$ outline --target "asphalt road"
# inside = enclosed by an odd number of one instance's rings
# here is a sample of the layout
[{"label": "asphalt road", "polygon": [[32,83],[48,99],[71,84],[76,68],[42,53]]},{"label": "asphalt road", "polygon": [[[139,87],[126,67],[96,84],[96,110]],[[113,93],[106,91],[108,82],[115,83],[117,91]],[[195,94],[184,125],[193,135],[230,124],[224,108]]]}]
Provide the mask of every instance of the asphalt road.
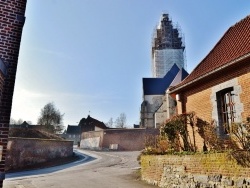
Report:
[{"label": "asphalt road", "polygon": [[4,181],[4,188],[144,188],[155,187],[138,180],[138,171],[139,165],[136,159],[140,152],[101,152],[87,151],[79,150],[85,157],[78,161],[74,163],[69,164],[51,168],[25,172],[8,174],[5,176],[8,177]]}]

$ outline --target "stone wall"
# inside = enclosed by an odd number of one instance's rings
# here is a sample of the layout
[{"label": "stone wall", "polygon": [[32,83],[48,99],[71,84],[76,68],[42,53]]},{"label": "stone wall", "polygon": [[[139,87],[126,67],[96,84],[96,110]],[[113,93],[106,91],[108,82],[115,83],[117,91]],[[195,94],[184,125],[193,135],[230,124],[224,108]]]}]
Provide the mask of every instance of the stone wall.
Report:
[{"label": "stone wall", "polygon": [[144,141],[145,143],[145,137],[148,135],[158,135],[160,130],[156,129],[149,129],[141,128],[139,129],[108,129],[100,131],[97,131],[85,132],[82,134],[82,138],[80,146],[81,148],[96,149],[109,149],[110,145],[114,144],[118,144],[118,150],[129,151],[137,151],[141,150],[145,148]]},{"label": "stone wall", "polygon": [[9,138],[8,140],[6,160],[6,170],[17,169],[18,169],[39,163],[49,161],[53,159],[60,158],[69,157],[73,155],[73,141],[67,141],[55,140],[43,139],[21,138]]},{"label": "stone wall", "polygon": [[184,155],[180,156],[176,155],[160,155],[156,156],[152,155],[143,155],[141,158],[141,175],[142,179],[150,184],[156,185],[160,187],[165,187],[169,188],[174,187],[185,188],[183,187],[205,188],[235,187],[239,187],[250,188],[250,168],[247,168],[240,165],[237,162],[229,153],[221,153],[203,154],[199,153],[194,155]]}]

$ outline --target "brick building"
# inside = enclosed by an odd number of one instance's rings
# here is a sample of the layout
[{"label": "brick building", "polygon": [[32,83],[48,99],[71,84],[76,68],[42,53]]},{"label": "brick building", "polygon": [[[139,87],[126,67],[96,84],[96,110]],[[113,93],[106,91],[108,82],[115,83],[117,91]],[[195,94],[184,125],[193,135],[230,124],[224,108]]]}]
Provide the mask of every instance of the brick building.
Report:
[{"label": "brick building", "polygon": [[217,132],[222,137],[228,134],[230,130],[230,124],[233,122],[243,122],[250,114],[250,89],[249,85],[250,81],[250,16],[246,17],[228,29],[223,36],[209,53],[197,66],[190,74],[189,76],[176,86],[170,89],[170,94],[177,99],[178,114],[193,111],[197,114],[198,117],[208,122],[215,121]]},{"label": "brick building", "polygon": [[5,161],[6,149],[8,138],[9,123],[11,111],[13,93],[16,73],[19,51],[21,39],[22,31],[25,19],[26,0],[1,0],[0,5],[0,149],[2,150],[2,154],[0,164],[0,187],[2,187],[2,183],[5,177],[4,167],[5,165]]},{"label": "brick building", "polygon": [[60,134],[61,137],[66,139],[69,140],[74,141],[74,145],[78,144],[79,142],[80,144],[81,136],[81,126],[77,125],[68,125],[66,130],[67,131],[62,134]]},{"label": "brick building", "polygon": [[82,118],[80,121],[78,126],[82,127],[81,128],[81,133],[91,131],[96,131],[106,129],[108,129],[108,127],[102,122],[98,120],[93,118],[92,118],[89,114],[87,118]]}]

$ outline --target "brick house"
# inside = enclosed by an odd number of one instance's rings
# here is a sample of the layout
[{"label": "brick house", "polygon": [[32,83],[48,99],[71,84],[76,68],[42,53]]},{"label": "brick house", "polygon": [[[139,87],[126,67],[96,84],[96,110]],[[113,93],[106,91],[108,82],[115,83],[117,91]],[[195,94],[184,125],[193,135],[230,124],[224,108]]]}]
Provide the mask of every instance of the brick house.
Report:
[{"label": "brick house", "polygon": [[32,125],[28,123],[25,121],[23,123],[19,124],[10,124],[9,127],[10,129],[17,128],[21,128],[26,129],[24,128],[31,129],[42,130],[46,130],[46,128],[42,125]]},{"label": "brick house", "polygon": [[0,118],[0,180],[0,187],[2,187],[3,180],[5,179],[5,159],[8,139],[9,125],[14,87],[19,53],[21,39],[25,18],[26,0],[5,0],[0,2]]},{"label": "brick house", "polygon": [[79,144],[81,139],[81,126],[77,125],[79,126],[75,125],[68,125],[67,128],[67,130],[62,134],[60,136],[68,140],[74,141],[74,145]]},{"label": "brick house", "polygon": [[241,122],[247,119],[245,118],[250,115],[250,45],[250,16],[246,17],[228,29],[226,32],[209,53],[197,66],[190,74],[189,76],[176,86],[170,88],[169,94],[177,100],[177,113],[179,114],[187,112],[194,111],[198,117],[208,122],[215,121],[217,132],[220,136],[228,135],[230,128],[230,124],[233,122]]},{"label": "brick house", "polygon": [[108,127],[102,122],[98,120],[93,118],[92,118],[89,114],[87,118],[82,118],[79,123],[79,125],[81,128],[81,132],[95,131],[106,129],[108,129]]}]

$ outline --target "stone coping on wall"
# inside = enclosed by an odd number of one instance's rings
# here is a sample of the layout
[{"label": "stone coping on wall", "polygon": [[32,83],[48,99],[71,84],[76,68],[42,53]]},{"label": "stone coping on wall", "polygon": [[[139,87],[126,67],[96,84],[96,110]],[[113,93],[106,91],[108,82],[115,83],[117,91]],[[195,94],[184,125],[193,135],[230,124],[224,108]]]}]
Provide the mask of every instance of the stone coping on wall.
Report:
[{"label": "stone coping on wall", "polygon": [[8,137],[9,140],[13,139],[17,139],[30,140],[38,140],[51,141],[66,142],[74,142],[70,140],[65,140],[51,139],[37,138],[31,138],[17,137]]}]

